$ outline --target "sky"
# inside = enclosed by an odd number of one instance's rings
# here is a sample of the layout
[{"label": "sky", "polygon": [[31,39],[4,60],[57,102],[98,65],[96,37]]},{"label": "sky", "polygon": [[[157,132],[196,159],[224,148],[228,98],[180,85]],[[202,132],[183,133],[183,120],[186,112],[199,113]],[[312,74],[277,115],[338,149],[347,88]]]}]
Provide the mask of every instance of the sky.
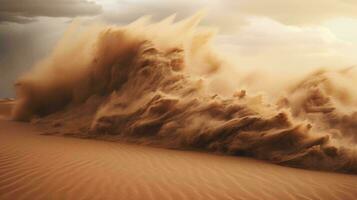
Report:
[{"label": "sky", "polygon": [[277,69],[284,73],[321,67],[349,67],[357,64],[357,56],[354,55],[357,49],[357,0],[228,0],[0,0],[0,97],[14,97],[13,84],[17,77],[28,70],[37,62],[48,54],[74,18],[91,21],[102,21],[112,24],[127,24],[144,15],[151,15],[154,22],[176,13],[177,19],[181,19],[203,10],[207,13],[203,21],[202,25],[217,27],[219,31],[215,43],[218,49],[232,55],[237,61],[239,67],[254,68]]}]

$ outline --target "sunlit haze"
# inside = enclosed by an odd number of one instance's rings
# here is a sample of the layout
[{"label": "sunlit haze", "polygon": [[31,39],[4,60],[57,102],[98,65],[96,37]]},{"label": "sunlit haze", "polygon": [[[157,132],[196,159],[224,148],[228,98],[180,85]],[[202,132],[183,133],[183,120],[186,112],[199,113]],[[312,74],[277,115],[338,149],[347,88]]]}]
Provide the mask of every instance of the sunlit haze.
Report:
[{"label": "sunlit haze", "polygon": [[84,21],[88,20],[103,21],[116,24],[125,24],[145,15],[151,15],[154,22],[176,13],[178,20],[189,16],[199,11],[207,12],[202,24],[217,27],[219,31],[216,41],[217,46],[222,50],[234,55],[241,67],[250,68],[254,67],[273,68],[287,72],[291,70],[303,68],[310,69],[323,66],[330,67],[343,67],[354,66],[357,62],[357,58],[354,54],[357,49],[357,18],[357,2],[342,0],[320,0],[316,1],[302,0],[285,1],[281,0],[199,0],[195,1],[183,0],[168,1],[164,0],[137,0],[133,1],[115,0],[98,0],[89,2],[76,0],[55,0],[56,9],[51,3],[39,0],[34,1],[24,0],[20,1],[6,0],[0,0],[0,74],[4,75],[0,81],[0,97],[13,96],[12,84],[17,76],[27,70],[36,62],[47,54],[64,31],[74,17],[80,18]]}]

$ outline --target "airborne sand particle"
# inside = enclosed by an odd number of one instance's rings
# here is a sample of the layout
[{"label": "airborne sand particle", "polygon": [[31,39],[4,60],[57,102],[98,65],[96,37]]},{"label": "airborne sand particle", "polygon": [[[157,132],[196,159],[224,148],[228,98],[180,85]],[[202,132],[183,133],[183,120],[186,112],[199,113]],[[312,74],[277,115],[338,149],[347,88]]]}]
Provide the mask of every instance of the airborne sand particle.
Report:
[{"label": "airborne sand particle", "polygon": [[[50,56],[38,64],[32,71],[20,78],[17,84],[17,103],[13,113],[14,120],[30,120],[36,118],[37,124],[45,125],[53,132],[116,138],[141,143],[158,145],[171,148],[193,148],[235,155],[250,156],[292,166],[357,173],[356,141],[357,116],[356,112],[357,100],[354,84],[356,75],[353,69],[340,71],[321,70],[288,87],[280,93],[280,97],[269,96],[269,92],[263,95],[251,94],[248,87],[246,91],[233,83],[256,80],[263,81],[262,77],[251,77],[247,80],[247,74],[231,71],[229,66],[214,50],[210,42],[215,32],[209,29],[197,27],[202,15],[198,14],[188,19],[174,23],[174,16],[157,23],[150,23],[146,17],[126,26],[116,27],[101,25],[84,27],[75,22],[70,27]],[[215,82],[218,77],[221,81]]]}]

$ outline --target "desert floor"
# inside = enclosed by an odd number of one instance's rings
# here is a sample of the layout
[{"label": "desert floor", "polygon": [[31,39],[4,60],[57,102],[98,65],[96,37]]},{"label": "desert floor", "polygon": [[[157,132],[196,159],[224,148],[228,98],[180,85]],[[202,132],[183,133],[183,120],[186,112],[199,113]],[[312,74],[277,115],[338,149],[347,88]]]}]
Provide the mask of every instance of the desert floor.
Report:
[{"label": "desert floor", "polygon": [[126,200],[135,199],[196,199],[282,199],[286,200],[293,199],[353,200],[357,199],[357,175],[353,175],[304,170],[280,166],[247,158],[224,156],[205,153],[171,150],[119,143],[55,136],[48,136],[41,134],[41,130],[28,123],[13,122],[8,119],[11,105],[11,101],[0,101],[0,199],[15,200],[20,199],[62,199],[122,199]]}]

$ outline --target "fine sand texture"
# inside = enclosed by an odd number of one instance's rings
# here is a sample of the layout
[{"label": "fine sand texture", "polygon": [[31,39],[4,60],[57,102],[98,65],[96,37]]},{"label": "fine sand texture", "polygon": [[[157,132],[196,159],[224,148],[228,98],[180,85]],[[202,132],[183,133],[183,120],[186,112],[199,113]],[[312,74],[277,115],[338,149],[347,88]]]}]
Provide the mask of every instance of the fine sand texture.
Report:
[{"label": "fine sand texture", "polygon": [[[40,130],[28,123],[13,122],[5,117],[0,119],[0,200],[35,199],[49,199],[53,200],[74,199],[123,199],[127,200],[134,199],[140,200],[145,199],[203,199],[297,199],[352,200],[357,199],[357,175],[304,170],[280,166],[246,158],[216,155],[205,153],[162,149],[128,144],[75,138],[43,135]],[[0,108],[4,115],[10,111],[6,107],[12,104],[2,102]]]},{"label": "fine sand texture", "polygon": [[12,99],[0,99],[0,119],[2,119],[9,118],[11,114],[11,110],[13,106],[14,102]]}]

